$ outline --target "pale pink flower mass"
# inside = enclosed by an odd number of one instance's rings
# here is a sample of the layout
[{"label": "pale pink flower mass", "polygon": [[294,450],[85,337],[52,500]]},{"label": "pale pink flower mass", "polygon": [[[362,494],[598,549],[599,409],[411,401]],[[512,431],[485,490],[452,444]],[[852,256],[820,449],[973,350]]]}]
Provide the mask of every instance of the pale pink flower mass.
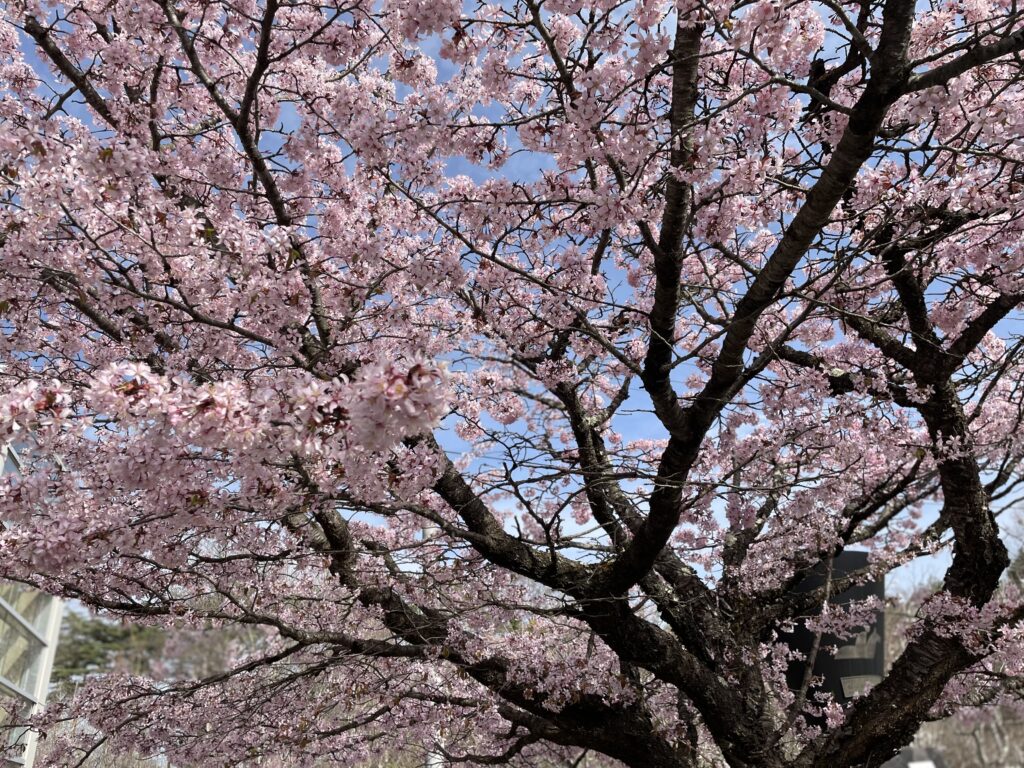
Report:
[{"label": "pale pink flower mass", "polygon": [[[1024,639],[1017,532],[1024,424],[1024,14],[1005,0],[860,2],[635,0],[352,0],[346,4],[240,0],[0,1],[0,441],[16,447],[22,467],[0,480],[0,578],[26,582],[110,616],[168,627],[243,628],[251,642],[231,647],[229,668],[198,681],[113,675],[97,678],[34,721],[44,731],[64,717],[87,722],[49,752],[54,765],[72,764],[100,737],[118,751],[162,756],[172,765],[360,765],[378,757],[524,766],[624,764],[638,768],[877,766],[907,744],[927,717],[1019,702]],[[794,690],[791,671],[807,661],[785,638],[800,623],[828,639],[853,637],[880,613],[879,602],[835,603],[842,590],[924,561],[935,575],[884,679],[863,694],[842,699],[813,680]],[[846,550],[869,553],[866,570],[803,594],[795,588]]]}]

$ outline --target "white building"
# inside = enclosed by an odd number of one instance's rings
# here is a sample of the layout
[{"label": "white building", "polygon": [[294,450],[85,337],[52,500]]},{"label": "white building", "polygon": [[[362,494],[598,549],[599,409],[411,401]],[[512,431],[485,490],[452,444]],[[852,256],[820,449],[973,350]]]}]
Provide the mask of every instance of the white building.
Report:
[{"label": "white building", "polygon": [[[36,735],[23,728],[7,724],[11,719],[6,712],[12,705],[21,714],[32,714],[41,709],[46,700],[62,615],[62,605],[60,601],[46,594],[13,583],[0,583],[0,700],[0,734],[1,746],[17,745],[17,756],[12,759],[0,758],[0,768],[32,767],[35,749]],[[18,472],[18,458],[14,449],[2,445],[0,453],[4,472]]]}]

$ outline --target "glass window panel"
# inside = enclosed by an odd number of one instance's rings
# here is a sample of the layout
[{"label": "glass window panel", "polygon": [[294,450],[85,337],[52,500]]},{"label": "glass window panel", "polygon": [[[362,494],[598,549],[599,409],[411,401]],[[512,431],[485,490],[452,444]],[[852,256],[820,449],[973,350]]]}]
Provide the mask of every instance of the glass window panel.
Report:
[{"label": "glass window panel", "polygon": [[41,633],[45,633],[51,616],[50,607],[52,603],[52,597],[39,591],[11,583],[0,583],[0,598],[6,602],[24,619]]},{"label": "glass window panel", "polygon": [[34,690],[38,674],[38,661],[44,646],[11,616],[4,614],[0,617],[0,674],[20,689],[29,692]]},{"label": "glass window panel", "polygon": [[[0,739],[5,742],[4,746],[19,744],[23,746],[28,733],[27,729],[23,727],[11,727],[7,725],[16,716],[18,720],[27,717],[30,711],[30,705],[20,699],[10,697],[0,693]],[[17,765],[17,762],[6,762],[0,758],[0,765]]]}]

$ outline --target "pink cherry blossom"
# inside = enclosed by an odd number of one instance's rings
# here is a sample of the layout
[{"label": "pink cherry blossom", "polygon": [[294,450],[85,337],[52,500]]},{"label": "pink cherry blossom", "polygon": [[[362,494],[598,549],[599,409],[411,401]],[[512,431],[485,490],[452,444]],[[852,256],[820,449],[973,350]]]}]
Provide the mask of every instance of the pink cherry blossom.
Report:
[{"label": "pink cherry blossom", "polygon": [[[230,627],[239,638],[219,672],[193,681],[166,664],[157,680],[111,673],[33,719],[33,728],[63,735],[52,760],[73,765],[100,738],[115,752],[157,754],[173,765],[353,765],[388,758],[529,766],[597,760],[646,768],[880,766],[930,717],[1016,703],[1024,664],[1024,604],[1011,554],[1022,465],[1024,245],[1024,17],[1003,0],[855,3],[566,0],[354,2],[318,5],[259,0],[51,3],[0,3],[0,439],[18,452],[22,469],[0,481],[0,577],[34,585],[112,617],[176,628]],[[808,660],[785,641],[797,623],[834,638],[857,633],[880,606],[832,598],[917,562],[936,571],[883,681],[845,701],[813,682],[791,691],[786,672]],[[803,580],[847,550],[868,552],[868,567],[824,589],[799,592]]]}]

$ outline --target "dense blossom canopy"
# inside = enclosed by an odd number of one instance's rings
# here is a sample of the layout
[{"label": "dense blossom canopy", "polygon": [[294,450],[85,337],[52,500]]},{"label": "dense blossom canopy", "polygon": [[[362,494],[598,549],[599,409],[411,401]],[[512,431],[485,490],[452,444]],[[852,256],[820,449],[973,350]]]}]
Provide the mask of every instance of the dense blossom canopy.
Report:
[{"label": "dense blossom canopy", "polygon": [[[926,719],[1014,698],[1024,666],[1024,602],[1002,579],[1008,509],[1021,482],[1024,351],[1019,315],[1024,283],[1024,17],[1011,0],[342,0],[2,0],[0,23],[0,438],[21,448],[23,471],[0,484],[0,573],[115,615],[171,626],[249,625],[263,641],[238,645],[227,671],[198,681],[108,677],[47,717],[85,717],[61,759],[74,764],[98,737],[184,766],[353,764],[391,750],[431,751],[446,761],[542,766],[588,752],[635,766],[880,766]],[[848,703],[787,683],[787,628],[810,614],[814,631],[855,634],[876,605],[828,606],[829,596],[916,559],[946,552],[948,570],[922,607],[884,681]],[[868,569],[798,594],[792,587],[846,548],[870,552]]]}]

